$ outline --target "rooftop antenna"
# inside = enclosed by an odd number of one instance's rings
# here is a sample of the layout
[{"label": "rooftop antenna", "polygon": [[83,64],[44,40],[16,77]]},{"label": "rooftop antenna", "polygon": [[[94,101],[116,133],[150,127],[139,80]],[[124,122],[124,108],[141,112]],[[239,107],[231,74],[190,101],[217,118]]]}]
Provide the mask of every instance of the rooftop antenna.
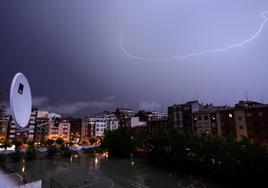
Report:
[{"label": "rooftop antenna", "polygon": [[195,93],[196,97],[196,100],[199,101],[199,92],[197,92]]},{"label": "rooftop antenna", "polygon": [[261,97],[261,103],[264,104],[264,98],[262,94]]},{"label": "rooftop antenna", "polygon": [[248,92],[246,90],[245,94],[245,98],[247,102],[248,100]]}]

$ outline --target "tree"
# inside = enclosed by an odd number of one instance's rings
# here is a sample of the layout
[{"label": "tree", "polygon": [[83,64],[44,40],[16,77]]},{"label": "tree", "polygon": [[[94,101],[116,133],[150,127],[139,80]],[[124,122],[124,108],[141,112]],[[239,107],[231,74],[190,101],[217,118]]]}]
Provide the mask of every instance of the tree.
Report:
[{"label": "tree", "polygon": [[64,140],[62,138],[58,138],[56,141],[56,144],[59,145],[63,145],[64,144]]},{"label": "tree", "polygon": [[104,138],[102,143],[102,147],[107,148],[108,151],[110,156],[113,157],[118,157],[120,158],[129,157],[130,155],[133,150],[133,142],[132,137],[133,139],[133,134],[131,128],[127,127],[121,127],[115,130],[106,130],[104,134]]},{"label": "tree", "polygon": [[72,153],[72,151],[67,147],[62,147],[61,150],[61,154],[63,158],[67,158],[71,157]]},{"label": "tree", "polygon": [[57,155],[58,151],[59,150],[55,147],[57,146],[50,145],[49,147],[48,145],[47,154],[49,158],[53,158]]},{"label": "tree", "polygon": [[27,161],[35,160],[37,157],[37,152],[36,148],[32,146],[33,147],[29,147],[26,151],[26,156],[25,156]]},{"label": "tree", "polygon": [[90,144],[92,145],[98,141],[96,137],[90,137],[89,140]]},{"label": "tree", "polygon": [[54,144],[56,142],[54,140],[50,139],[48,139],[45,144],[48,146],[50,146]]},{"label": "tree", "polygon": [[6,155],[4,154],[0,154],[0,164],[3,164],[6,160]]},{"label": "tree", "polygon": [[16,140],[12,142],[12,145],[15,145],[16,148],[19,148],[22,144],[23,146],[23,142],[19,140]]},{"label": "tree", "polygon": [[13,162],[19,162],[21,160],[22,156],[20,150],[17,148],[16,148],[14,153],[10,153],[9,156]]}]

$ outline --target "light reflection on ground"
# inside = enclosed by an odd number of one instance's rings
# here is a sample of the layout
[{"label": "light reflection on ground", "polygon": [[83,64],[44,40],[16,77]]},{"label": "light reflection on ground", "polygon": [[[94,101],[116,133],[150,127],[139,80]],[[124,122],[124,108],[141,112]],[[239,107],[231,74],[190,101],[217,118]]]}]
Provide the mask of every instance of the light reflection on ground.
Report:
[{"label": "light reflection on ground", "polygon": [[140,188],[151,187],[162,187],[175,188],[182,187],[180,188],[189,187],[220,187],[213,184],[205,184],[192,178],[179,177],[179,176],[148,166],[143,160],[137,159],[130,160],[124,159],[108,159],[107,154],[91,155],[85,155],[81,153],[78,155],[74,155],[70,158],[66,159],[56,159],[50,160],[46,159],[29,162],[23,162],[12,165],[15,171],[19,173],[26,178],[27,181],[30,182],[42,179],[44,188],[48,188],[52,183],[52,187],[75,187],[84,188],[88,187],[105,188],[121,188],[136,187]]}]

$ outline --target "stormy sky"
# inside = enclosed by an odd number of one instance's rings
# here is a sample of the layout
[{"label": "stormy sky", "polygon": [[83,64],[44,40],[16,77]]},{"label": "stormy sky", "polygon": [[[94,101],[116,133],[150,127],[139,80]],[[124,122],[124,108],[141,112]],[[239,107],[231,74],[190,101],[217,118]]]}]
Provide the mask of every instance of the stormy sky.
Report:
[{"label": "stormy sky", "polygon": [[12,78],[16,72],[23,72],[28,78],[31,86],[34,104],[40,108],[68,115],[83,115],[106,110],[111,110],[117,107],[129,107],[134,109],[157,110],[165,111],[168,105],[198,98],[200,102],[207,103],[212,102],[217,105],[234,104],[240,99],[245,99],[245,92],[248,92],[248,98],[252,100],[268,102],[268,85],[267,81],[268,59],[268,22],[266,26],[266,14],[268,18],[268,0],[130,0],[56,0],[39,1],[31,0],[18,1],[10,0],[1,0],[0,6],[0,91],[4,92],[7,102]]}]

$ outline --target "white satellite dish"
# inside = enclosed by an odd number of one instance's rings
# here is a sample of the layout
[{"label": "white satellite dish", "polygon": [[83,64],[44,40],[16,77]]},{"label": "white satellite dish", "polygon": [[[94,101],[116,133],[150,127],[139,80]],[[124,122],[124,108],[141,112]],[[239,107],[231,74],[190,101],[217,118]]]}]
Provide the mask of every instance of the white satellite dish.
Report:
[{"label": "white satellite dish", "polygon": [[32,99],[30,86],[28,81],[26,77],[21,73],[17,73],[14,77],[11,85],[10,94],[10,107],[13,119],[19,127],[23,128],[27,126],[29,122],[31,114],[32,108]]}]

